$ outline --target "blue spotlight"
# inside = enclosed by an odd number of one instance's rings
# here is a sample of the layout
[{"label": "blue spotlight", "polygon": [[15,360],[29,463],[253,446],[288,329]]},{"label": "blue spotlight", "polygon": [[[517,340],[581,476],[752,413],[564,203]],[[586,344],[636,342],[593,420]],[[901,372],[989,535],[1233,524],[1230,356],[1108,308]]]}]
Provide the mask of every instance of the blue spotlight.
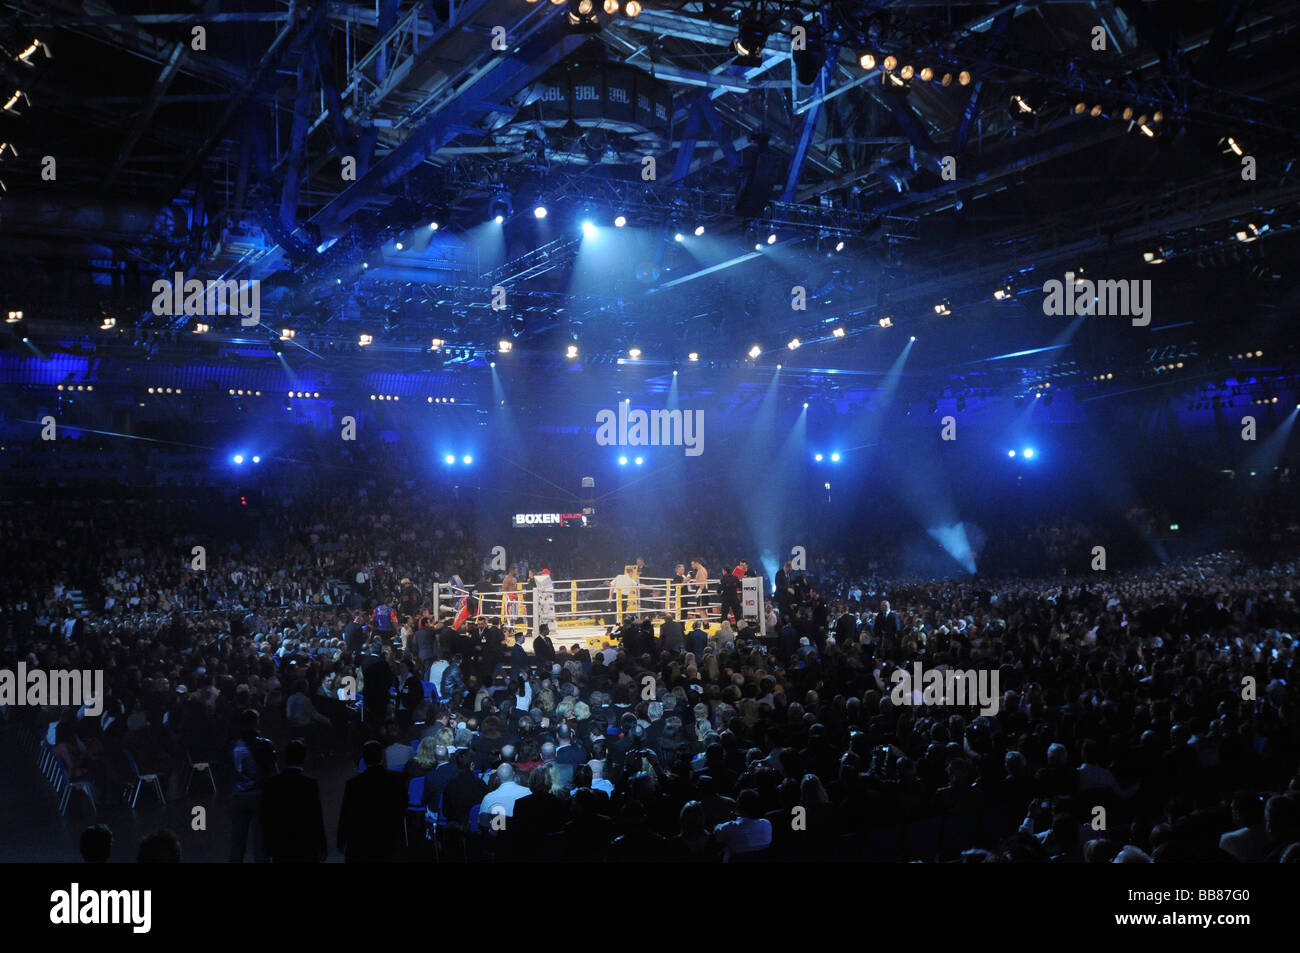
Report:
[{"label": "blue spotlight", "polygon": [[620,466],[625,466],[628,462],[628,458],[625,456],[621,456],[617,459]]},{"label": "blue spotlight", "polygon": [[237,465],[242,465],[244,462],[244,456],[241,454],[237,454],[232,457],[233,462]]},{"label": "blue spotlight", "polygon": [[821,453],[817,453],[814,458],[816,462],[823,462],[823,456]]},{"label": "blue spotlight", "polygon": [[462,464],[468,465],[473,463],[473,457],[469,455],[465,455],[462,459]]},{"label": "blue spotlight", "polygon": [[635,464],[639,466],[644,464],[644,457],[639,456],[634,459]]},{"label": "blue spotlight", "polygon": [[594,238],[597,233],[597,229],[593,222],[589,220],[584,220],[581,225],[582,231],[585,237],[589,239]]},{"label": "blue spotlight", "polygon": [[252,462],[255,464],[260,464],[261,460],[260,456],[256,455],[252,457]]},{"label": "blue spotlight", "polygon": [[503,224],[504,220],[504,216],[498,213],[494,218],[495,224]]},{"label": "blue spotlight", "polygon": [[1023,457],[1027,459],[1034,457],[1035,453],[1034,448],[1025,448],[1023,451]]},{"label": "blue spotlight", "polygon": [[840,454],[837,452],[832,453],[830,458],[832,462],[840,462]]},{"label": "blue spotlight", "polygon": [[1013,449],[1012,449],[1008,451],[1008,456],[1012,458],[1013,458],[1017,455],[1015,450]]},{"label": "blue spotlight", "polygon": [[807,409],[809,406],[810,405],[806,402],[804,402],[803,405],[802,405],[804,409]]},{"label": "blue spotlight", "polygon": [[534,214],[536,218],[541,219],[547,217],[548,211],[545,206],[539,205],[534,210]]},{"label": "blue spotlight", "polygon": [[454,465],[455,461],[455,456],[449,454],[444,457],[445,464],[450,465]]}]

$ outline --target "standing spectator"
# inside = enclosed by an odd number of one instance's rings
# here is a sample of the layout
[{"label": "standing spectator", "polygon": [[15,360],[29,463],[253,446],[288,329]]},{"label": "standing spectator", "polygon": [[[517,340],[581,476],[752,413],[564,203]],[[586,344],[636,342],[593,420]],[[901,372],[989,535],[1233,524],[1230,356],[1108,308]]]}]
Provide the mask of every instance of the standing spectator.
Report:
[{"label": "standing spectator", "polygon": [[319,863],[325,860],[328,852],[319,785],[315,779],[306,775],[304,768],[308,748],[301,740],[293,740],[286,746],[286,771],[267,780],[262,805],[262,827],[264,850],[273,862]]},{"label": "standing spectator", "polygon": [[272,742],[258,734],[260,716],[255,709],[245,709],[240,716],[240,733],[233,746],[232,757],[233,768],[232,831],[229,861],[242,864],[250,831],[253,831],[254,859],[260,863],[266,860],[260,827],[262,802],[266,781],[276,773],[277,753]]}]

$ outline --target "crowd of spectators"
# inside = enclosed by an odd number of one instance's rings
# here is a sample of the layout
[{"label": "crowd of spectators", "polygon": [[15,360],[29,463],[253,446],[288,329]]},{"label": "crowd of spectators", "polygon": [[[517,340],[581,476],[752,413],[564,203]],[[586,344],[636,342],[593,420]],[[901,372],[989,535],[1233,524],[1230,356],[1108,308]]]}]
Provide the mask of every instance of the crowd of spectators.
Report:
[{"label": "crowd of spectators", "polygon": [[[4,664],[105,672],[104,712],[44,710],[40,727],[72,778],[92,780],[104,810],[113,811],[138,772],[182,775],[191,762],[214,762],[228,807],[231,858],[379,860],[436,855],[444,859],[700,861],[841,858],[995,861],[1300,860],[1300,733],[1297,722],[1295,563],[1257,565],[1229,551],[1139,571],[1007,579],[904,580],[873,573],[846,552],[812,568],[796,599],[779,599],[764,639],[751,624],[699,630],[690,619],[630,618],[607,644],[525,636],[484,617],[457,629],[432,613],[431,582],[482,567],[459,511],[398,484],[362,497],[366,519],[351,519],[327,498],[304,493],[260,514],[257,531],[238,547],[212,525],[198,532],[186,511],[141,503],[68,511],[61,520],[10,506],[0,516],[7,573],[0,596]],[[921,706],[898,703],[893,674],[914,664],[997,674],[997,712],[948,698]],[[351,774],[338,818],[322,816],[316,776]],[[197,569],[193,546],[204,546],[206,563]]]}]

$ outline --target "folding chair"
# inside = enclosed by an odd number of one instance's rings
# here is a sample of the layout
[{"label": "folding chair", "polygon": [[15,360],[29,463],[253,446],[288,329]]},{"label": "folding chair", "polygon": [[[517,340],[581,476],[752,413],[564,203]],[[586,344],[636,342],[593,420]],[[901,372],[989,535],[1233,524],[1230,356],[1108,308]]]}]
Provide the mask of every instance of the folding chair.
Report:
[{"label": "folding chair", "polygon": [[136,783],[131,802],[131,808],[135,808],[139,793],[147,781],[152,784],[161,804],[166,805],[164,789],[160,779],[166,772],[155,772],[142,774],[139,770],[138,764],[132,753],[128,749],[123,749],[128,766],[131,771]]},{"label": "folding chair", "polygon": [[185,793],[188,794],[195,775],[201,773],[208,777],[214,794],[217,790],[216,786],[211,763],[207,761],[196,762],[193,760],[192,753],[187,752],[188,767],[187,778],[185,789]]},{"label": "folding chair", "polygon": [[59,812],[61,816],[65,815],[73,792],[80,791],[89,801],[93,815],[97,815],[97,808],[94,796],[93,785],[90,780],[72,780],[67,776],[65,767],[60,762],[57,768],[62,784],[62,792],[59,798]]}]

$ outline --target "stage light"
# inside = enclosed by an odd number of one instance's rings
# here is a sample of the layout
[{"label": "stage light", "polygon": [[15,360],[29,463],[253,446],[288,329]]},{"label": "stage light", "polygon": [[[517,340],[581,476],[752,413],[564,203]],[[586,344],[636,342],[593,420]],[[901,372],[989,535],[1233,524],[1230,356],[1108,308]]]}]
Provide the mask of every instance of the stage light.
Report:
[{"label": "stage light", "polygon": [[1034,448],[1025,448],[1023,452],[1023,457],[1027,458],[1033,458],[1035,454]]},{"label": "stage light", "polygon": [[830,460],[833,462],[840,462],[840,454],[837,452],[835,452],[830,455]]},{"label": "stage light", "polygon": [[363,270],[367,270],[368,268],[368,262],[364,261],[363,260],[362,265]]},{"label": "stage light", "polygon": [[101,323],[100,329],[106,331],[113,329],[117,323],[115,318],[109,317],[105,317]]},{"label": "stage light", "polygon": [[593,238],[597,233],[596,225],[589,220],[584,220],[581,224],[581,228],[583,233],[586,238]]},{"label": "stage light", "polygon": [[436,337],[431,340],[431,349],[436,351],[441,349],[445,345],[445,340]]},{"label": "stage light", "polygon": [[358,346],[363,347],[370,346],[373,342],[373,335],[367,334],[360,334],[358,341]]},{"label": "stage light", "polygon": [[638,360],[641,358],[642,352],[640,348],[634,347],[629,349],[628,354],[630,359],[634,360]]},{"label": "stage light", "polygon": [[252,462],[255,464],[260,464],[261,460],[260,456],[256,455],[252,457]]},{"label": "stage light", "polygon": [[835,247],[835,251],[839,252],[843,250],[845,246],[845,241],[841,240],[836,243]]},{"label": "stage light", "polygon": [[869,53],[862,53],[859,58],[859,63],[861,68],[868,71],[874,69],[876,66],[876,60],[873,54]]},{"label": "stage light", "polygon": [[803,409],[807,409],[809,406],[808,402],[803,402]]},{"label": "stage light", "polygon": [[846,335],[846,330],[842,327],[838,327],[832,331],[832,336],[836,338],[844,338]]},{"label": "stage light", "polygon": [[697,237],[702,236],[705,232],[705,227],[702,225],[697,225],[695,229],[694,228],[694,233]]},{"label": "stage light", "polygon": [[971,82],[971,75],[967,70],[963,70],[958,73],[957,79],[960,86],[968,86]]},{"label": "stage light", "polygon": [[469,465],[473,463],[473,457],[469,455],[462,456],[462,464]]},{"label": "stage light", "polygon": [[628,17],[635,18],[639,16],[643,8],[640,0],[627,0],[625,7],[625,12]]},{"label": "stage light", "polygon": [[898,61],[896,57],[892,55],[887,55],[882,62],[882,68],[889,73],[896,69],[898,65]]},{"label": "stage light", "polygon": [[763,65],[762,52],[767,39],[767,31],[753,16],[747,17],[741,22],[737,36],[733,40],[731,46],[733,51],[736,55],[736,62],[741,65],[756,66]]},{"label": "stage light", "polygon": [[498,340],[498,352],[502,354],[508,353],[512,350],[513,346],[512,342],[505,339]]},{"label": "stage light", "polygon": [[950,72],[945,72],[940,81],[942,87],[948,87],[951,85],[953,78],[953,74]]},{"label": "stage light", "polygon": [[1012,458],[1016,457],[1016,451],[1013,449],[1008,451],[1008,456]]},{"label": "stage light", "polygon": [[943,316],[951,315],[950,304],[950,300],[945,298],[934,306],[934,310],[936,314]]},{"label": "stage light", "polygon": [[1157,264],[1162,263],[1166,260],[1163,256],[1163,250],[1155,252],[1143,252],[1143,258],[1146,263],[1153,264]]},{"label": "stage light", "polygon": [[568,10],[566,14],[566,20],[570,28],[576,32],[595,32],[600,30],[600,25],[596,12],[595,0],[568,0]]},{"label": "stage light", "polygon": [[673,370],[672,374],[675,378],[678,374],[678,372],[677,370]]},{"label": "stage light", "polygon": [[621,456],[617,459],[620,466],[625,466],[628,462],[628,458],[625,456]]},{"label": "stage light", "polygon": [[402,251],[404,247],[403,242],[399,241],[395,243],[395,250]]},{"label": "stage light", "polygon": [[493,217],[493,219],[496,224],[503,224],[504,220],[504,216],[499,214]]},{"label": "stage light", "polygon": [[296,335],[296,330],[289,328],[284,328],[281,330],[280,339],[282,341],[286,341],[294,339]]},{"label": "stage light", "polygon": [[920,71],[920,79],[924,82],[931,82],[934,77],[934,70],[927,66]]},{"label": "stage light", "polygon": [[606,13],[612,16],[618,12],[620,5],[619,0],[604,0],[603,8]]},{"label": "stage light", "polygon": [[681,232],[676,232],[673,239],[677,242],[681,242],[685,239]]},{"label": "stage light", "polygon": [[7,312],[6,323],[12,324],[20,322],[23,318],[23,312],[19,310],[12,310]]},{"label": "stage light", "polygon": [[615,227],[621,228],[625,226],[627,222],[626,216],[620,214],[614,219],[614,223]]},{"label": "stage light", "polygon": [[878,323],[881,328],[888,328],[893,325],[892,316],[885,315],[878,320]]},{"label": "stage light", "polygon": [[814,457],[816,462],[822,462],[824,456],[820,453],[816,453]]},{"label": "stage light", "polygon": [[775,233],[770,233],[767,238],[767,245],[773,245],[777,241],[777,237]]},{"label": "stage light", "polygon": [[644,458],[638,456],[635,458],[634,463],[639,466],[644,464]]},{"label": "stage light", "polygon": [[693,362],[699,362],[699,354],[696,352],[690,352],[688,355],[688,361]]},{"label": "stage light", "polygon": [[242,465],[244,462],[244,458],[242,454],[237,454],[232,457],[234,463],[237,465]]},{"label": "stage light", "polygon": [[788,349],[792,350],[792,351],[800,347],[801,343],[800,339],[796,337],[792,339],[787,345]]},{"label": "stage light", "polygon": [[1013,290],[1010,285],[1006,285],[998,289],[997,288],[993,294],[994,299],[999,301],[1008,299],[1012,296]]},{"label": "stage light", "polygon": [[752,359],[756,359],[762,354],[762,349],[757,345],[753,345],[747,355]]},{"label": "stage light", "polygon": [[578,357],[579,350],[577,346],[573,344],[569,344],[566,349],[566,357],[569,359],[574,359]]},{"label": "stage light", "polygon": [[546,207],[540,205],[534,208],[534,216],[538,219],[542,219],[546,217],[548,213]]},{"label": "stage light", "polygon": [[445,464],[450,465],[454,465],[455,461],[455,456],[449,454],[444,457]]},{"label": "stage light", "polygon": [[437,231],[440,227],[438,221],[431,221],[428,228],[432,231]]},{"label": "stage light", "polygon": [[905,80],[911,80],[915,74],[914,68],[909,63],[908,65],[904,65],[900,71],[900,77]]},{"label": "stage light", "polygon": [[909,341],[911,342],[915,342],[916,338],[915,336],[910,336]]},{"label": "stage light", "polygon": [[1232,153],[1239,157],[1244,155],[1244,150],[1239,141],[1232,136],[1226,136],[1220,140],[1220,145],[1224,147],[1224,154]]},{"label": "stage light", "polygon": [[762,249],[762,244],[760,243],[756,243],[754,247],[756,252],[757,251],[761,251]]}]

